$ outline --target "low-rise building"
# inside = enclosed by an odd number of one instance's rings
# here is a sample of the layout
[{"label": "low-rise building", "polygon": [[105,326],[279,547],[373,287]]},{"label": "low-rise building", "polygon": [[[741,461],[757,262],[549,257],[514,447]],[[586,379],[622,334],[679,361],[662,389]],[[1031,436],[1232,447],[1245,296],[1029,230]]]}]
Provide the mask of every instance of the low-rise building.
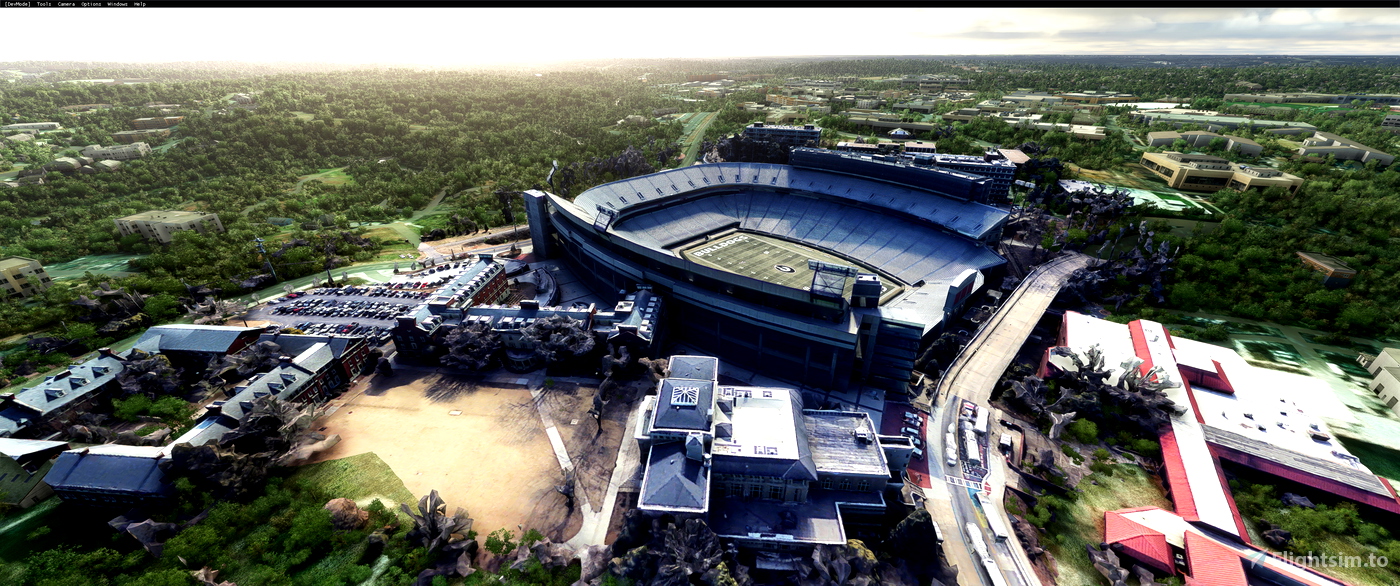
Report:
[{"label": "low-rise building", "polygon": [[131,121],[133,130],[159,129],[164,129],[178,124],[185,118],[182,116],[171,116],[169,117],[150,117],[135,119]]},{"label": "low-rise building", "polygon": [[26,298],[37,294],[48,288],[52,281],[40,262],[34,259],[16,256],[11,256],[0,259],[0,295],[7,297],[21,297]]},{"label": "low-rise building", "polygon": [[59,441],[27,440],[7,438],[0,438],[0,503],[27,509],[55,492],[44,480],[58,454],[70,448],[67,443]]},{"label": "low-rise building", "polygon": [[92,359],[44,379],[16,393],[0,394],[0,437],[38,438],[63,430],[68,415],[83,412],[105,398],[116,386],[115,378],[124,368],[122,359],[105,347]]},{"label": "low-rise building", "polygon": [[115,132],[111,135],[114,141],[120,144],[131,144],[137,142],[144,142],[145,137],[167,137],[172,133],[169,129],[159,128],[161,129],[150,129],[126,131]]},{"label": "low-rise building", "polygon": [[809,143],[814,145],[820,143],[822,129],[814,125],[795,126],[769,125],[762,123],[752,123],[744,129],[744,136],[750,139],[769,142],[773,142],[789,146],[803,146]]},{"label": "low-rise building", "polygon": [[1334,134],[1318,131],[1312,137],[1304,140],[1297,153],[1303,156],[1313,155],[1324,157],[1331,154],[1338,160],[1353,160],[1361,162],[1377,160],[1380,165],[1387,166],[1394,162],[1394,156],[1343,137]]},{"label": "low-rise building", "polygon": [[1319,253],[1298,251],[1297,255],[1302,260],[1303,264],[1323,275],[1323,284],[1329,287],[1346,287],[1353,281],[1357,274],[1355,270],[1349,267],[1341,260],[1331,256]]},{"label": "low-rise building", "polygon": [[1386,116],[1381,122],[1380,127],[1381,129],[1391,133],[1400,134],[1400,114],[1391,114]]},{"label": "low-rise building", "polygon": [[175,366],[202,369],[212,361],[228,355],[237,353],[259,341],[262,328],[190,324],[169,324],[148,328],[132,348],[152,355],[159,354],[168,358]]},{"label": "low-rise building", "polygon": [[913,448],[906,439],[880,436],[869,415],[860,411],[831,411],[806,409],[800,392],[787,388],[723,386],[717,381],[718,359],[704,356],[673,356],[670,360],[670,377],[662,381],[657,395],[647,396],[639,406],[638,428],[633,436],[643,449],[645,466],[637,508],[646,514],[705,519],[719,537],[744,548],[775,554],[800,556],[819,545],[846,544],[848,525],[859,525],[879,518],[886,511],[885,490],[898,484]]},{"label": "low-rise building", "polygon": [[1171,188],[1193,191],[1213,192],[1228,188],[1240,191],[1251,189],[1264,189],[1277,186],[1295,192],[1303,182],[1302,178],[1267,167],[1232,163],[1222,158],[1210,155],[1187,154],[1170,151],[1161,153],[1144,153],[1139,164],[1166,181]]},{"label": "low-rise building", "polygon": [[182,231],[192,230],[201,234],[224,231],[224,227],[216,214],[208,212],[193,212],[166,210],[155,210],[113,220],[122,236],[138,234],[149,240],[153,240],[161,244],[168,244],[172,242],[173,234]]},{"label": "low-rise building", "polygon": [[1400,413],[1400,349],[1394,348],[1386,348],[1365,366],[1374,379],[1367,385],[1369,389],[1384,402],[1387,407],[1396,413]]},{"label": "low-rise building", "polygon": [[1095,104],[1126,102],[1137,102],[1138,98],[1134,94],[1094,91],[1086,91],[1082,92],[1074,92],[1061,94],[1058,96],[1066,102],[1076,103]]},{"label": "low-rise building", "polygon": [[1262,153],[1262,146],[1253,140],[1231,135],[1222,135],[1206,131],[1190,131],[1186,132],[1164,131],[1149,132],[1147,136],[1147,143],[1149,147],[1164,146],[1172,146],[1176,140],[1183,140],[1189,145],[1196,148],[1204,148],[1213,140],[1217,138],[1225,139],[1225,152],[1234,151],[1247,156],[1255,157]]},{"label": "low-rise building", "polygon": [[121,161],[139,159],[150,155],[152,151],[148,144],[141,142],[134,143],[118,146],[110,146],[90,145],[82,150],[82,155],[98,159],[108,159]]},{"label": "low-rise building", "polygon": [[58,130],[62,129],[61,124],[56,122],[35,122],[31,123],[16,123],[0,126],[0,130]]},{"label": "low-rise building", "polygon": [[1128,115],[1145,125],[1160,122],[1170,124],[1177,128],[1189,124],[1195,124],[1213,132],[1251,126],[1254,130],[1279,134],[1297,134],[1317,130],[1313,125],[1303,122],[1256,119],[1238,116],[1227,116],[1203,113],[1185,113],[1179,110],[1175,111],[1165,110],[1161,111],[1136,111]]}]

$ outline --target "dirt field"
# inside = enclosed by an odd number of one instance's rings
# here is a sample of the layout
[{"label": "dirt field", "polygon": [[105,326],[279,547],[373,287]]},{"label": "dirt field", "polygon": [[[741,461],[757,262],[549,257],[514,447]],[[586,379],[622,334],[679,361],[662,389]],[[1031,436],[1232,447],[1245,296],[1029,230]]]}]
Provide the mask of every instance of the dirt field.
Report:
[{"label": "dirt field", "polygon": [[478,386],[470,380],[454,376],[404,370],[389,378],[374,377],[367,387],[348,393],[334,413],[317,423],[325,435],[339,434],[343,441],[314,461],[325,461],[373,451],[389,465],[414,495],[421,496],[436,488],[451,510],[463,506],[475,521],[474,529],[482,536],[502,526],[520,535],[517,525],[537,529],[555,541],[563,541],[576,533],[581,523],[580,515],[567,515],[564,498],[553,489],[562,479],[561,469],[525,388]]},{"label": "dirt field", "polygon": [[574,465],[579,486],[595,509],[602,507],[616,462],[618,449],[625,437],[630,436],[630,430],[624,429],[630,411],[634,405],[635,390],[633,385],[645,384],[635,381],[619,388],[614,398],[604,406],[601,432],[593,416],[588,414],[597,391],[596,387],[581,386],[570,383],[560,383],[550,390],[542,404],[554,421]]}]

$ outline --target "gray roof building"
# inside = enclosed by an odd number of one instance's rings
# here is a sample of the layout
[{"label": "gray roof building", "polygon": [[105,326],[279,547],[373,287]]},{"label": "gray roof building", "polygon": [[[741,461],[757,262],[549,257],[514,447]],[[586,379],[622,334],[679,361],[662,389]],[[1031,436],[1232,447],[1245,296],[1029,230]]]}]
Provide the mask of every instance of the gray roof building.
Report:
[{"label": "gray roof building", "polygon": [[669,378],[663,380],[659,390],[657,407],[652,425],[654,429],[709,431],[714,407],[714,392],[715,382],[711,380],[702,380]]},{"label": "gray roof building", "polygon": [[127,446],[111,444],[67,451],[60,455],[44,479],[63,500],[99,505],[126,506],[169,497],[173,492],[173,487],[164,481],[164,477],[158,465],[164,457],[162,448]]},{"label": "gray roof building", "polygon": [[70,368],[57,374],[46,377],[38,383],[25,389],[11,397],[0,396],[0,437],[8,437],[18,433],[53,413],[85,399],[107,387],[125,367],[120,359],[110,354],[100,354],[96,358]]},{"label": "gray roof building", "polygon": [[[230,353],[241,349],[240,340],[245,340],[252,334],[261,332],[261,328],[184,324],[171,324],[149,328],[138,341],[138,345],[157,348],[161,352],[175,351],[209,353]],[[148,345],[154,340],[154,346]]]}]

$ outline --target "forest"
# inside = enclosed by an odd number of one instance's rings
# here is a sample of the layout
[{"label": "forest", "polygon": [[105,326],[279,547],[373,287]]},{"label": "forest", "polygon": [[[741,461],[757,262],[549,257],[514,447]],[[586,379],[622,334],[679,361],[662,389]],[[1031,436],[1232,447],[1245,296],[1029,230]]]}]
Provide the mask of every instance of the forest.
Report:
[{"label": "forest", "polygon": [[[366,72],[290,73],[226,80],[218,70],[207,76],[174,75],[175,82],[125,85],[26,83],[0,90],[0,109],[16,122],[59,121],[66,129],[39,136],[65,149],[49,158],[91,144],[112,144],[111,133],[130,128],[130,119],[151,115],[150,102],[181,104],[173,115],[184,115],[171,140],[150,157],[128,162],[119,172],[90,175],[49,173],[47,183],[0,190],[0,254],[33,257],[48,265],[88,255],[124,253],[148,255],[132,263],[146,274],[114,282],[146,293],[179,291],[181,284],[208,284],[236,294],[240,282],[267,270],[251,242],[256,238],[291,247],[272,262],[280,278],[290,278],[371,258],[381,243],[360,241],[365,229],[351,224],[404,219],[442,193],[455,213],[483,229],[508,223],[495,191],[526,189],[543,184],[554,160],[563,165],[619,155],[633,145],[652,163],[680,137],[680,124],[616,125],[623,117],[674,104],[628,74],[583,71],[542,74],[387,71]],[[171,246],[153,246],[137,237],[118,237],[112,219],[152,209],[200,210],[218,213],[227,232],[205,235],[182,233]],[[51,326],[73,314],[65,304],[76,296],[60,288],[34,303],[0,302],[0,315],[10,318],[0,334],[21,333]],[[67,70],[58,75],[71,79],[173,74],[169,71]],[[30,166],[47,160],[35,150],[0,148],[0,167],[9,170],[22,154]],[[329,169],[341,169],[349,179],[336,185],[297,178]],[[256,94],[256,108],[233,107],[226,98],[235,93]],[[69,115],[63,106],[108,103],[114,107]],[[267,224],[268,218],[291,218],[291,229]],[[517,217],[522,210],[517,198],[508,198]]]}]

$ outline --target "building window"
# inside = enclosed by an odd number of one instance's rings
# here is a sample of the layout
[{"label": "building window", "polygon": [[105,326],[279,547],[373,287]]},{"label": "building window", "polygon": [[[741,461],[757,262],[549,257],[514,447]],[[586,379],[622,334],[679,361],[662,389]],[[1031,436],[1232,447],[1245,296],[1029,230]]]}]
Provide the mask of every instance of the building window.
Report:
[{"label": "building window", "polygon": [[743,489],[743,484],[731,483],[726,486],[726,497],[737,497],[742,495]]},{"label": "building window", "polygon": [[1400,397],[1391,397],[1387,404],[1387,408],[1394,408],[1398,401],[1400,403]]},{"label": "building window", "polygon": [[1378,384],[1375,390],[1374,391],[1375,394],[1380,395],[1384,390],[1384,384]]},{"label": "building window", "polygon": [[834,483],[831,477],[828,477],[821,479],[820,484],[821,488],[829,490],[833,488]]},{"label": "building window", "polygon": [[852,490],[852,484],[851,480],[847,478],[842,478],[839,484],[838,490],[847,491]]},{"label": "building window", "polygon": [[781,500],[783,495],[783,487],[779,486],[769,486],[768,497],[770,499],[777,500]]},{"label": "building window", "polygon": [[869,491],[869,480],[860,480],[856,486],[856,490],[861,491]]}]

